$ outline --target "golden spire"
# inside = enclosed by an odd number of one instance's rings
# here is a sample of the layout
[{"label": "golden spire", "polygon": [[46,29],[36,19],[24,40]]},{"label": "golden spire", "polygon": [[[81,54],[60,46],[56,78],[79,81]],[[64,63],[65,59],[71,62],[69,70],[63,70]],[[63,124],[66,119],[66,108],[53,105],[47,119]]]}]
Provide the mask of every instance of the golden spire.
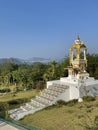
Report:
[{"label": "golden spire", "polygon": [[[78,35],[75,41],[75,43],[73,43],[70,49],[70,64],[71,66],[72,64],[73,68],[77,68],[82,70],[82,67],[84,71],[85,70],[87,65],[86,54],[86,49],[87,51],[86,47],[84,43],[80,41],[80,39],[79,35]],[[81,52],[83,52],[83,57],[81,57]]]},{"label": "golden spire", "polygon": [[77,35],[75,42],[77,44],[81,43],[79,35]]}]

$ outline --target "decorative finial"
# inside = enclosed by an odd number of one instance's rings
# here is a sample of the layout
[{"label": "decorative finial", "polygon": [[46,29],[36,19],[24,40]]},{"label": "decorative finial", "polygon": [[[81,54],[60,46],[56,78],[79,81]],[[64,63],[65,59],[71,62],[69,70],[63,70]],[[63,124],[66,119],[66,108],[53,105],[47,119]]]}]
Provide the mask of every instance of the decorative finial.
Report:
[{"label": "decorative finial", "polygon": [[76,40],[80,41],[80,38],[78,34]]},{"label": "decorative finial", "polygon": [[75,41],[76,45],[77,44],[81,42],[80,39],[79,35],[77,35],[77,37]]}]

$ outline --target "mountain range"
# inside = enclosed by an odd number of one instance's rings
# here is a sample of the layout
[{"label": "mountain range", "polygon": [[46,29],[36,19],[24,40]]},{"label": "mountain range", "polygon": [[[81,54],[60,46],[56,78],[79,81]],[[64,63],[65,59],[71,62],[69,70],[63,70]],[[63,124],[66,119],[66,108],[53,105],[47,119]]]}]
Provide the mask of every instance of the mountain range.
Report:
[{"label": "mountain range", "polygon": [[12,58],[1,58],[0,60],[0,64],[2,64],[8,61],[9,61],[15,64],[25,64],[23,63],[29,64],[33,64],[35,62],[47,63],[51,61],[51,59],[42,58],[36,57],[32,57],[34,58],[26,59]]}]

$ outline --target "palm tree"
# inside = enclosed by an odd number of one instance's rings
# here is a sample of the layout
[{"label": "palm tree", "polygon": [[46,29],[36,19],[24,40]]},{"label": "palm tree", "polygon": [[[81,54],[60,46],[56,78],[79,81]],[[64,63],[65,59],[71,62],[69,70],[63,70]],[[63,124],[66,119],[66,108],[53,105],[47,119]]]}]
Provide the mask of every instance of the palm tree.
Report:
[{"label": "palm tree", "polygon": [[53,78],[57,77],[55,76],[56,72],[57,62],[56,61],[52,61],[51,64],[51,70],[52,78]]},{"label": "palm tree", "polygon": [[50,80],[56,79],[56,75],[57,63],[56,61],[52,61],[50,64],[49,68],[47,70],[44,74],[43,77],[45,81]]}]

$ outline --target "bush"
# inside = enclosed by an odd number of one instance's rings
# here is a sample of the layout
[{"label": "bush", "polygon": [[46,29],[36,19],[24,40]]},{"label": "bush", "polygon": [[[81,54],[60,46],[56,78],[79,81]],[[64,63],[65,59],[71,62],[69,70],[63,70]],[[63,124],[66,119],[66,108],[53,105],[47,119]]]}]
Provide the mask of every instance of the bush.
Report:
[{"label": "bush", "polygon": [[28,101],[28,99],[15,99],[17,100],[12,100],[8,102],[10,104],[8,105],[13,105],[20,104],[24,103]]},{"label": "bush", "polygon": [[7,103],[2,103],[4,102],[0,103],[0,117],[5,118],[8,116],[7,112],[5,112],[9,110],[9,104]]},{"label": "bush", "polygon": [[0,89],[0,93],[7,93],[12,91],[8,88],[4,89]]},{"label": "bush", "polygon": [[65,105],[66,105],[66,102],[63,100],[58,100],[57,103],[57,105],[62,105],[60,106]]},{"label": "bush", "polygon": [[14,100],[8,101],[9,107],[11,109],[17,108],[18,107],[29,101],[29,99],[18,99]]},{"label": "bush", "polygon": [[89,96],[85,96],[81,99],[83,99],[83,101],[95,101],[97,99],[95,97]]},{"label": "bush", "polygon": [[67,104],[65,105],[72,106],[74,105],[79,102],[78,101],[77,99],[72,99],[74,100],[71,100],[65,103]]},{"label": "bush", "polygon": [[45,107],[46,108],[42,109],[42,111],[45,110],[49,110],[55,108],[57,108],[57,106],[58,105],[54,104],[53,105]]},{"label": "bush", "polygon": [[71,106],[76,105],[74,104],[78,103],[78,100],[76,99],[72,99],[74,100],[67,101],[67,102],[63,100],[58,100],[55,105],[56,107],[60,107],[64,105]]},{"label": "bush", "polygon": [[66,105],[71,106],[76,105],[74,104],[78,103],[78,100],[76,99],[74,99],[66,102],[63,100],[58,100],[57,103],[58,106]]},{"label": "bush", "polygon": [[71,100],[67,102],[63,100],[59,100],[54,104],[43,109],[48,110],[54,108],[58,108],[63,106],[63,105],[67,106],[65,105],[72,106],[74,105],[79,102],[78,101],[77,99],[72,99],[74,100]]}]

